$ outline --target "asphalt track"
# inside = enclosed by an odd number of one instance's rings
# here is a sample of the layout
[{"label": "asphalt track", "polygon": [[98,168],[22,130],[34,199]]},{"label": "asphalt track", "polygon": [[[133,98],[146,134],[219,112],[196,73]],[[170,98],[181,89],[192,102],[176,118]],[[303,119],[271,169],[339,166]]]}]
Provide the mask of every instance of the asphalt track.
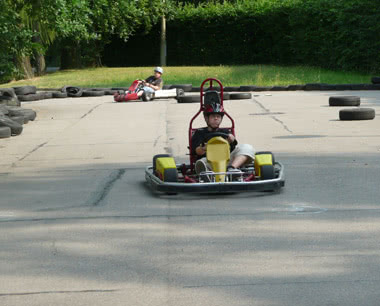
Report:
[{"label": "asphalt track", "polygon": [[[22,104],[39,112],[37,119],[25,126],[23,135],[0,141],[0,305],[246,305],[345,305],[380,305],[380,93],[376,91],[361,92],[291,92],[255,93],[254,100],[226,101],[225,107],[236,120],[238,141],[252,143],[257,150],[271,150],[286,168],[286,187],[279,193],[253,193],[229,195],[184,195],[170,196],[153,194],[144,182],[144,167],[150,163],[153,154],[170,152],[180,161],[186,161],[187,131],[189,119],[199,106],[195,104],[178,104],[173,100],[162,100],[151,103],[111,103],[112,97],[48,100]],[[339,107],[328,107],[328,96],[338,94],[362,96],[362,106],[374,107],[378,116],[372,121],[343,122],[338,120]]]}]

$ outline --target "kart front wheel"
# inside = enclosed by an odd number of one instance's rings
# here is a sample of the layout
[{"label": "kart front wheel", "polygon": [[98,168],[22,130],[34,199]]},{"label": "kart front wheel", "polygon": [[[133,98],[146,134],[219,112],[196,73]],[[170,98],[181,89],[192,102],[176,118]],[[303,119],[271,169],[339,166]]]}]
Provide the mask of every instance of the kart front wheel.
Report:
[{"label": "kart front wheel", "polygon": [[275,177],[275,170],[273,165],[263,165],[260,170],[261,174],[261,180],[265,180],[274,179]]}]

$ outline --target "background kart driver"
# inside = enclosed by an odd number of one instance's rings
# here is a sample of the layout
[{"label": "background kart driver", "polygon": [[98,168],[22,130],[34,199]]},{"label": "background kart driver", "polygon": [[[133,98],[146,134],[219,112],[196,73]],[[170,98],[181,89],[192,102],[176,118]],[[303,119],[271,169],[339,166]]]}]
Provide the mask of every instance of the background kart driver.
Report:
[{"label": "background kart driver", "polygon": [[156,67],[154,70],[154,75],[150,76],[146,79],[143,81],[139,81],[139,83],[143,83],[144,86],[142,91],[139,91],[137,94],[138,97],[141,97],[143,95],[144,91],[147,92],[154,93],[154,91],[162,89],[163,83],[163,81],[161,77],[163,73],[163,69],[160,67]]},{"label": "background kart driver", "polygon": [[222,105],[215,103],[216,104],[207,105],[203,113],[207,126],[196,130],[192,137],[191,141],[193,153],[191,154],[196,154],[198,159],[195,164],[195,170],[198,175],[202,172],[208,171],[212,171],[211,166],[208,164],[206,156],[207,148],[207,144],[204,143],[204,139],[211,133],[216,132],[220,132],[228,134],[227,142],[229,142],[231,154],[230,157],[230,161],[227,168],[229,172],[239,171],[238,168],[254,160],[255,152],[254,148],[249,144],[239,144],[228,128],[218,128],[222,122],[224,114],[224,109]]}]

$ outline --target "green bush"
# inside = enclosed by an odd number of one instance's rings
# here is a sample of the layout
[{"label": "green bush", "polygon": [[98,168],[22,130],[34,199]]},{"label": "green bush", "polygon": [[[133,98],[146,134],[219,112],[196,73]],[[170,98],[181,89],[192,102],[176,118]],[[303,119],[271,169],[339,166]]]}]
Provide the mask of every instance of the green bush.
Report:
[{"label": "green bush", "polygon": [[174,64],[246,64],[269,63],[317,65],[322,67],[331,68],[369,70],[380,70],[380,6],[373,1],[363,0],[308,0],[290,1],[273,0],[271,1],[250,1],[200,6],[187,5],[178,11],[174,19],[169,23],[168,28],[169,61]]},{"label": "green bush", "polygon": [[[312,65],[333,69],[358,70],[369,72],[380,71],[380,6],[373,0],[265,0],[210,3],[196,6],[191,4],[179,6],[173,18],[167,22],[168,65],[208,65],[231,64],[257,64]],[[123,51],[121,55],[115,57],[115,52],[107,58],[110,48],[106,48],[106,57],[102,60],[106,64],[112,60],[112,66],[119,64],[130,63],[126,58],[135,60],[135,65],[150,64],[159,58],[159,25],[148,35],[139,35],[126,44],[118,43]],[[142,40],[145,48],[138,48],[137,44],[141,45]],[[145,62],[138,60],[144,56]]]}]

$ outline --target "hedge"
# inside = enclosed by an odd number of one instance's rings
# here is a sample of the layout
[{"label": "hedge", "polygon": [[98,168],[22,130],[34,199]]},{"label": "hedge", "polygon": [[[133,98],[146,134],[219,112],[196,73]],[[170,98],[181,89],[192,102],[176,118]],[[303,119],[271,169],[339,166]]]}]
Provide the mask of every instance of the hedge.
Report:
[{"label": "hedge", "polygon": [[[380,7],[375,1],[363,0],[259,0],[257,1],[240,1],[232,3],[228,2],[197,6],[187,5],[178,8],[174,17],[168,21],[167,29],[168,65],[208,65],[231,64],[255,64],[310,65],[333,69],[355,70],[369,72],[380,72]],[[126,44],[116,40],[106,48],[103,63],[110,66],[138,65],[154,65],[158,63],[159,55],[159,24],[147,35],[138,34]]]}]

